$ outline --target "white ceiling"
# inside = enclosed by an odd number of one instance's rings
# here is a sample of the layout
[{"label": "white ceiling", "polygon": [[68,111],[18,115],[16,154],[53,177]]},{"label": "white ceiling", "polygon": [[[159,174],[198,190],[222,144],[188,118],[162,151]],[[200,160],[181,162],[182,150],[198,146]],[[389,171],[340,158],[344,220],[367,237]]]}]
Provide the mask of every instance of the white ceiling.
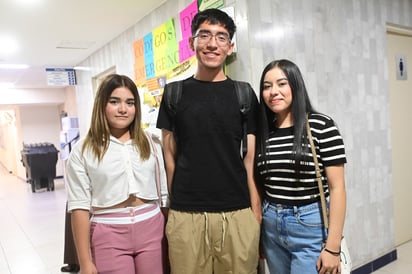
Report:
[{"label": "white ceiling", "polygon": [[0,0],[0,36],[5,35],[14,37],[19,45],[19,51],[12,55],[0,54],[0,64],[8,64],[13,63],[30,65],[29,69],[20,70],[0,69],[0,82],[13,82],[16,88],[48,88],[45,68],[55,68],[59,67],[70,68],[78,64],[94,52],[116,37],[166,1],[167,0],[71,0],[67,1],[59,0],[30,0],[30,4],[28,0]]}]

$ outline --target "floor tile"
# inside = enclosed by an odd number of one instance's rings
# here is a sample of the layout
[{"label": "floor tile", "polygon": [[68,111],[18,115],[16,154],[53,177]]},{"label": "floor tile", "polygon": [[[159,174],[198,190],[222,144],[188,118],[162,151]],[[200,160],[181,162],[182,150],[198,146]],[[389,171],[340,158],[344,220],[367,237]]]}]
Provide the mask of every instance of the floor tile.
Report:
[{"label": "floor tile", "polygon": [[39,190],[33,193],[30,184],[12,175],[6,173],[0,174],[0,219],[8,221],[0,226],[0,274],[52,274],[61,273],[60,268],[63,264],[64,234],[64,223],[66,196],[63,179],[55,179],[55,191]]}]

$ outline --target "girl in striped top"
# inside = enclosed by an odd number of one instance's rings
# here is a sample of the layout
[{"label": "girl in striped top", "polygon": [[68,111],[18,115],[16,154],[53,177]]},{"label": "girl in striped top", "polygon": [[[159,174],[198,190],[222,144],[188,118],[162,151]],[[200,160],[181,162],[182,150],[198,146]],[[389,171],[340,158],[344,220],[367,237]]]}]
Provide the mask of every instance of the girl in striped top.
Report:
[{"label": "girl in striped top", "polygon": [[[346,197],[344,173],[344,166],[346,159],[343,140],[333,120],[328,116],[317,112],[313,109],[299,68],[289,60],[276,60],[268,64],[263,71],[260,83],[260,123],[257,138],[257,163],[258,179],[263,189],[263,198],[262,245],[271,274],[297,274],[340,273],[340,258],[339,253],[346,209]],[[306,131],[306,118],[307,114],[321,172],[325,195],[328,199],[329,213],[329,229],[326,231],[322,223],[320,197],[311,150]],[[322,250],[322,242],[326,238],[326,246]]]}]

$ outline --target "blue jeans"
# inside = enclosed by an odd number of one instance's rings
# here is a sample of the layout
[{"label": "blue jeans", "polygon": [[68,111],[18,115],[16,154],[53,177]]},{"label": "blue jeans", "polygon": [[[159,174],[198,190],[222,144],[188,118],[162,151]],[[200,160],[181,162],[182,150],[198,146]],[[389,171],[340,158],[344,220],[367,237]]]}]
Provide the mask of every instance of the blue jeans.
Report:
[{"label": "blue jeans", "polygon": [[264,201],[263,206],[263,213],[262,230],[261,234],[263,247],[270,273],[273,274],[317,274],[316,262],[321,251],[323,239],[326,239],[326,231],[322,224],[320,203],[315,203],[303,206],[287,206],[278,204],[274,204]]}]

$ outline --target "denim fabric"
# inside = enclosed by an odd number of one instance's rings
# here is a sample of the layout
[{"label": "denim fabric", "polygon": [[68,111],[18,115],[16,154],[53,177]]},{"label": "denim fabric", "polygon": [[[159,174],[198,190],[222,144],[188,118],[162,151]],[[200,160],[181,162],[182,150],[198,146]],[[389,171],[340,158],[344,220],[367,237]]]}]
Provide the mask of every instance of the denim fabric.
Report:
[{"label": "denim fabric", "polygon": [[271,274],[317,274],[316,263],[322,247],[322,241],[326,236],[326,231],[322,225],[320,203],[315,203],[303,206],[287,206],[276,204],[272,204],[265,201],[263,204],[262,239],[263,247],[269,269]]}]

